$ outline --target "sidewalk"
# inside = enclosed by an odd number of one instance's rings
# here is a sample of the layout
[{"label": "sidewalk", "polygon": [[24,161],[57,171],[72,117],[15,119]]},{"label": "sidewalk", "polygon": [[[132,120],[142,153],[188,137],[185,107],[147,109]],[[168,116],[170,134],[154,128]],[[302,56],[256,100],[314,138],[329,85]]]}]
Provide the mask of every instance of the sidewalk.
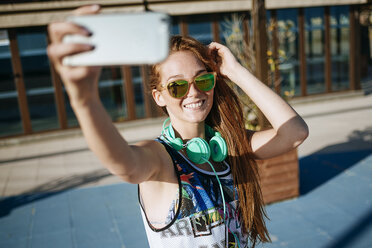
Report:
[{"label": "sidewalk", "polygon": [[[87,187],[111,184],[121,182],[118,178],[111,175],[107,170],[103,168],[100,162],[88,148],[80,130],[69,130],[48,134],[42,134],[24,138],[18,138],[5,141],[0,141],[0,163],[0,197],[16,195],[55,191],[81,187]],[[134,121],[129,123],[123,123],[117,125],[122,134],[128,142],[132,143],[146,139],[154,139],[161,131],[163,118],[154,119]]]},{"label": "sidewalk", "polygon": [[[269,248],[277,248],[281,247],[292,248],[296,248],[300,247],[305,248],[368,248],[372,247],[372,157],[372,148],[370,148],[368,156],[346,169],[342,168],[338,175],[324,182],[317,187],[295,199],[270,205],[266,208],[270,221],[267,222],[271,238],[273,243],[263,246]],[[329,165],[336,165],[333,160],[324,159],[319,163],[326,167],[317,172],[328,173],[341,168],[333,168]],[[353,159],[356,157],[344,156]],[[303,163],[300,159],[300,167]],[[319,173],[318,176],[323,177]]]},{"label": "sidewalk", "polygon": [[[71,131],[67,137],[39,137],[37,142],[25,141],[20,145],[8,145],[20,141],[9,141],[7,146],[0,146],[0,190],[2,198],[0,202],[0,247],[148,247],[139,213],[135,186],[122,183],[102,168],[99,162],[87,148],[85,141],[77,131]],[[266,207],[271,221],[267,223],[274,242],[264,247],[370,247],[372,242],[365,238],[372,234],[372,155],[372,95],[365,96],[358,95],[352,97],[308,103],[294,102],[293,106],[304,118],[310,129],[310,136],[299,149],[300,167],[301,198],[274,204]],[[118,125],[122,134],[131,142],[155,137],[161,132],[162,118]]]}]

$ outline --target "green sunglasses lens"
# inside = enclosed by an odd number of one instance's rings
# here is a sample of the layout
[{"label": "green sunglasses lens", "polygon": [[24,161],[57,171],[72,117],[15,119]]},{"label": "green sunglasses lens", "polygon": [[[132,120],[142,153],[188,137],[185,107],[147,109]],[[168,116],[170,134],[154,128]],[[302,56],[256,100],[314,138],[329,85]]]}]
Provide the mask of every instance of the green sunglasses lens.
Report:
[{"label": "green sunglasses lens", "polygon": [[[184,80],[178,80],[168,84],[167,87],[169,94],[173,97],[178,98],[182,98],[187,93],[189,88],[189,84],[188,81]],[[215,85],[215,77],[213,73],[209,73],[205,74],[195,78],[195,83],[198,89],[205,92],[210,91]]]},{"label": "green sunglasses lens", "polygon": [[183,97],[187,92],[188,90],[188,82],[184,80],[177,80],[179,81],[175,81],[168,84],[167,88],[169,93],[172,97],[179,98]]},{"label": "green sunglasses lens", "polygon": [[200,77],[195,78],[195,83],[199,90],[206,92],[210,90],[214,87],[215,83],[215,78],[214,74],[210,73],[199,76]]}]

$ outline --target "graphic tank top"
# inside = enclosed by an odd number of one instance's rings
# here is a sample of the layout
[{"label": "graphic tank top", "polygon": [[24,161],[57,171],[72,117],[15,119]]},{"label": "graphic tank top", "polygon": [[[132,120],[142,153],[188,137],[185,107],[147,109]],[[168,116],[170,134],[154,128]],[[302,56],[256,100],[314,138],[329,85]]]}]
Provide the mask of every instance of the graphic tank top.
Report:
[{"label": "graphic tank top", "polygon": [[141,207],[141,212],[149,243],[151,248],[158,248],[162,247],[171,248],[205,248],[248,247],[248,236],[242,234],[238,211],[237,212],[238,196],[236,188],[234,187],[230,168],[226,162],[227,170],[217,173],[223,189],[226,204],[225,208],[226,213],[224,222],[224,207],[219,184],[214,173],[202,170],[195,166],[184,156],[158,138],[157,140],[163,144],[172,158],[179,184],[179,198],[174,207],[173,215],[169,223],[164,228],[156,228],[152,226],[147,217],[139,195],[139,199]]}]

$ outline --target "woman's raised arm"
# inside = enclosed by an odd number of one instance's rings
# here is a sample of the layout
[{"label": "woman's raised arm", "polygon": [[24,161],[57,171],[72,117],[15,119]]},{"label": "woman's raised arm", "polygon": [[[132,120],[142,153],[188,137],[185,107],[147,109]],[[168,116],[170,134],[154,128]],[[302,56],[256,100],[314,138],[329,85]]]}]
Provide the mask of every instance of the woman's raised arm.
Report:
[{"label": "woman's raised arm", "polygon": [[251,136],[251,145],[255,156],[260,159],[264,159],[276,156],[286,152],[298,146],[305,140],[308,135],[308,127],[302,118],[278,95],[268,87],[261,82],[237,61],[231,52],[228,48],[218,43],[213,42],[209,45],[210,51],[216,51],[221,58],[220,72],[240,87],[244,91],[263,113],[272,126],[272,129],[261,131],[253,132]]},{"label": "woman's raised arm", "polygon": [[[51,43],[48,47],[48,55],[56,70],[60,75],[64,84],[70,100],[71,105],[76,115],[88,145],[106,167],[114,174],[119,176],[124,180],[131,183],[138,183],[152,179],[156,176],[159,168],[164,162],[161,156],[164,152],[161,145],[154,141],[143,142],[135,146],[130,146],[124,139],[113,124],[110,117],[104,108],[99,98],[98,83],[101,68],[97,67],[73,67],[63,65],[62,60],[66,56],[87,51],[94,49],[91,45],[81,44],[66,44],[61,41],[66,34],[76,34],[90,36],[89,32],[82,27],[67,22],[51,23],[48,28]],[[99,6],[93,5],[91,6],[85,6],[75,10],[74,14],[78,15],[91,14],[95,14],[99,12]]]}]

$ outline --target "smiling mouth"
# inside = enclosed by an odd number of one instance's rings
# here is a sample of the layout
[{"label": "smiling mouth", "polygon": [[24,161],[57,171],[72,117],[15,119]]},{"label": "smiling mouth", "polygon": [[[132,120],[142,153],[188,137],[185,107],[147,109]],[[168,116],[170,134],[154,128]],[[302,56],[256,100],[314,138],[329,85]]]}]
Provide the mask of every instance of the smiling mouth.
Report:
[{"label": "smiling mouth", "polygon": [[183,106],[187,109],[198,109],[204,104],[205,100],[201,100],[199,101],[187,104],[186,104]]}]

